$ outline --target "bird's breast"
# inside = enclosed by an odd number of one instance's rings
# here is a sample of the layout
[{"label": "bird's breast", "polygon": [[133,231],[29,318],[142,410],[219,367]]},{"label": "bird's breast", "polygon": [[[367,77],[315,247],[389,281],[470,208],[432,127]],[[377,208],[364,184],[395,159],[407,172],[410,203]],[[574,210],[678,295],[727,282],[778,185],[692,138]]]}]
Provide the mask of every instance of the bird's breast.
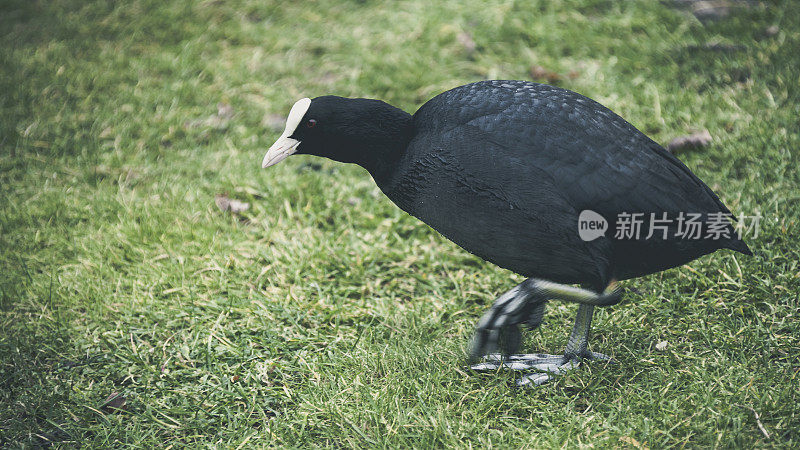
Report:
[{"label": "bird's breast", "polygon": [[563,237],[553,235],[552,228],[553,217],[546,214],[535,215],[506,195],[500,185],[490,185],[483,180],[470,177],[469,172],[445,152],[432,151],[408,163],[392,187],[382,190],[402,209],[421,220],[447,238],[471,253],[497,265],[527,276],[540,276],[565,282],[582,282],[585,277],[580,271],[585,271],[587,260],[583,247],[568,245]]}]

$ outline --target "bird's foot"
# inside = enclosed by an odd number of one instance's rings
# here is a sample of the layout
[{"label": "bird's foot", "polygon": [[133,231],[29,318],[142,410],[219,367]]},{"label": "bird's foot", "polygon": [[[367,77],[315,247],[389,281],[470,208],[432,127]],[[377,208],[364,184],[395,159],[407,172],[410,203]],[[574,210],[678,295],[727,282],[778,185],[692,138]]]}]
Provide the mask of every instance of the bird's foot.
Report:
[{"label": "bird's foot", "polygon": [[507,354],[516,354],[521,338],[519,325],[526,324],[529,329],[536,329],[542,322],[546,301],[551,298],[579,303],[584,308],[615,305],[621,298],[621,291],[616,281],[611,282],[604,292],[599,294],[585,289],[529,278],[497,298],[478,323],[469,349],[470,357],[473,361],[484,355],[498,351],[500,346]]},{"label": "bird's foot", "polygon": [[579,367],[582,361],[607,361],[612,358],[604,354],[587,351],[580,356],[576,355],[527,354],[504,355],[495,353],[484,356],[482,361],[469,367],[473,370],[483,372],[497,371],[501,369],[510,370],[521,373],[521,377],[516,382],[517,387],[531,387],[543,384],[551,380],[556,376]]}]

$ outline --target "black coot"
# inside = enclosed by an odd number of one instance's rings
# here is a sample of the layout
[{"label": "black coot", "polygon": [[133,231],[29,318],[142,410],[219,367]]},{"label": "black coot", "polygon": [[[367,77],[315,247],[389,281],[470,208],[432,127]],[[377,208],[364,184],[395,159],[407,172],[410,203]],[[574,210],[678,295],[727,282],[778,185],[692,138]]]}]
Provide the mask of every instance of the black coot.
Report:
[{"label": "black coot", "polygon": [[[523,81],[481,81],[447,91],[426,102],[413,116],[381,101],[326,96],[298,101],[290,112],[284,133],[266,154],[262,166],[267,168],[292,154],[313,154],[367,168],[381,190],[396,204],[472,254],[530,278],[500,297],[478,324],[471,355],[483,356],[501,344],[507,353],[515,353],[519,343],[518,324],[539,325],[548,298],[581,303],[565,355],[489,355],[473,368],[491,370],[501,367],[548,372],[523,377],[521,383],[541,383],[554,374],[574,366],[579,359],[606,358],[586,348],[593,306],[614,304],[621,298],[614,280],[636,277],[677,266],[723,247],[750,254],[748,247],[736,236],[729,209],[682,162],[616,114],[591,99],[564,89]],[[583,285],[583,290],[556,283]]]}]

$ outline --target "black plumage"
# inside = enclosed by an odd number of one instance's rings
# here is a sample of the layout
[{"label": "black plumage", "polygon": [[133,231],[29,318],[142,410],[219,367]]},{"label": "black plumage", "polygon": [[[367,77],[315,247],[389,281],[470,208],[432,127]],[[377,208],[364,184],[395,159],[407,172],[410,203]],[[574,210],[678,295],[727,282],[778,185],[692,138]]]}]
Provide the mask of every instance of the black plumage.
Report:
[{"label": "black plumage", "polygon": [[[517,324],[540,325],[546,300],[554,298],[582,303],[565,355],[516,355],[511,363],[490,355],[488,361],[473,368],[520,367],[559,372],[574,366],[574,358],[606,358],[587,350],[588,334],[594,306],[606,306],[620,301],[614,280],[637,277],[674,267],[724,247],[750,255],[748,247],[735,235],[730,212],[714,192],[676,158],[621,117],[591,99],[564,89],[524,81],[483,81],[458,87],[434,97],[412,115],[381,101],[327,96],[297,101],[287,121],[286,131],[264,157],[264,168],[294,153],[311,154],[360,165],[369,171],[382,191],[396,204],[472,254],[530,278],[500,297],[479,323],[473,346],[473,357],[490,352],[504,339],[511,354],[520,343]],[[591,210],[609,223],[605,236],[585,241],[579,233],[579,218],[583,210]],[[699,214],[702,234],[691,239],[678,237],[682,214]],[[640,236],[617,236],[615,232],[626,214],[640,214]],[[651,218],[668,218],[653,236],[647,234]],[[593,292],[550,283],[580,284]],[[549,376],[527,379],[537,385]],[[715,220],[718,234],[708,237]],[[505,329],[506,338],[497,337]]]},{"label": "black plumage", "polygon": [[[619,213],[643,213],[645,232],[652,212],[675,220],[679,213],[730,213],[717,196],[679,160],[619,116],[593,100],[564,89],[524,81],[483,81],[452,89],[429,100],[413,116],[380,101],[327,96],[314,99],[303,119],[315,118],[317,127],[298,126],[293,136],[301,142],[297,153],[314,154],[366,167],[382,191],[402,209],[431,226],[452,241],[481,258],[525,276],[603,288],[613,279],[627,279],[674,267],[723,247],[749,254],[749,250],[728,225],[728,239],[612,239]],[[607,236],[585,243],[578,235],[578,214],[587,209],[600,213],[610,224]],[[675,235],[673,223],[669,235]]]}]

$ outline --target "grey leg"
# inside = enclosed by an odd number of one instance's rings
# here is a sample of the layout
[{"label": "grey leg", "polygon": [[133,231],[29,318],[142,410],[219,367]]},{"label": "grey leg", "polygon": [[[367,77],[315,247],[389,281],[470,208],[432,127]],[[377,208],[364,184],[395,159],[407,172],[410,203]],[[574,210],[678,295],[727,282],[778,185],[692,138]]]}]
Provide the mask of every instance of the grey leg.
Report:
[{"label": "grey leg", "polygon": [[581,305],[578,310],[573,328],[567,343],[567,346],[564,353],[565,357],[593,360],[607,360],[611,358],[603,354],[592,352],[588,350],[588,344],[590,328],[594,310],[594,306],[588,305]]},{"label": "grey leg", "polygon": [[471,346],[470,353],[472,359],[476,359],[481,356],[497,350],[499,345],[508,353],[516,353],[522,338],[518,325],[526,322],[531,329],[539,326],[543,318],[546,299],[541,294],[537,288],[528,279],[497,298],[491,307],[478,322]]},{"label": "grey leg", "polygon": [[[592,291],[530,278],[498,297],[490,308],[478,322],[469,355],[474,360],[496,350],[500,341],[510,345],[505,348],[507,353],[516,353],[520,339],[518,325],[525,322],[533,329],[540,324],[544,313],[544,305],[548,299],[554,299],[578,303],[582,305],[603,306],[612,305],[619,302],[621,294],[617,288],[600,294]],[[590,323],[592,308],[588,313]]]},{"label": "grey leg", "polygon": [[594,310],[594,306],[591,305],[581,304],[578,309],[573,328],[568,340],[564,355],[568,355],[581,357],[587,352],[589,331]]},{"label": "grey leg", "polygon": [[[536,370],[546,372],[526,374],[517,382],[518,386],[530,386],[543,384],[556,375],[578,367],[582,359],[595,360],[608,360],[608,356],[588,351],[588,337],[595,305],[603,306],[617,303],[620,298],[620,293],[614,282],[601,294],[582,289],[529,279],[497,299],[490,309],[482,318],[478,325],[472,348],[472,358],[482,354],[486,355],[481,362],[470,366],[475,371],[494,371],[501,368],[519,371]],[[518,324],[526,321],[532,329],[541,323],[544,311],[544,304],[548,298],[553,298],[580,303],[573,328],[563,355],[537,354],[507,354],[516,352],[521,339]],[[496,349],[498,338],[505,342],[509,341],[501,336],[509,333],[515,337],[511,341],[515,345],[505,345],[506,354],[485,354]]]},{"label": "grey leg", "polygon": [[609,360],[610,358],[604,354],[592,352],[588,350],[588,341],[590,328],[594,310],[594,306],[591,305],[581,304],[578,309],[572,331],[569,337],[564,354],[560,356],[560,360],[551,366],[544,369],[546,373],[535,373],[523,375],[517,382],[517,386],[531,386],[540,385],[550,380],[556,375],[560,374],[578,367],[582,360]]}]

